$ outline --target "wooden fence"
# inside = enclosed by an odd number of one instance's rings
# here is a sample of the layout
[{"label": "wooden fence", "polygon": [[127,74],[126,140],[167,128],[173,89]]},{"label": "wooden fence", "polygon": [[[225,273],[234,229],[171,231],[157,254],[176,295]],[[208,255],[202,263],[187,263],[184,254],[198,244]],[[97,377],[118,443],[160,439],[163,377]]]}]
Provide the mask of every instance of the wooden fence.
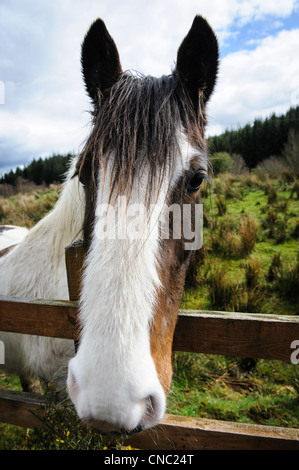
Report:
[{"label": "wooden fence", "polygon": [[[292,352],[291,345],[294,340],[299,340],[299,318],[289,316],[201,311],[180,311],[173,343],[173,350],[209,354],[274,359],[290,362]],[[243,449],[299,449],[299,430],[295,429],[238,423],[198,418],[168,415],[153,429],[144,431],[128,440],[129,445],[142,449],[157,450],[185,450],[218,449],[232,450]],[[76,322],[78,307],[77,301],[80,281],[80,272],[85,252],[80,244],[75,244],[66,250],[66,261],[68,274],[70,301],[48,300],[30,300],[4,297],[0,297],[0,331],[5,331],[78,340]],[[32,412],[45,406],[43,397],[27,393],[0,389],[0,421],[26,427],[33,427],[39,423]]]}]

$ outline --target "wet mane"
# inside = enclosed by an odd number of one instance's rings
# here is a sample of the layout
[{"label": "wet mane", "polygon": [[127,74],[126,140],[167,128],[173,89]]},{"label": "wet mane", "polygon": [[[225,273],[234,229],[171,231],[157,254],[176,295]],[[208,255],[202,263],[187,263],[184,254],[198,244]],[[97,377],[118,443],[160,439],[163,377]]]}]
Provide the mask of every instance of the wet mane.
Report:
[{"label": "wet mane", "polygon": [[199,100],[198,110],[195,110],[178,74],[175,71],[172,75],[156,78],[149,76],[136,76],[126,73],[122,74],[115,85],[101,94],[93,116],[93,129],[80,158],[77,168],[81,181],[86,185],[93,181],[93,192],[97,186],[95,178],[99,164],[101,168],[101,177],[104,177],[108,164],[112,175],[110,198],[113,193],[129,195],[134,180],[142,175],[145,169],[148,173],[147,189],[148,201],[165,178],[165,172],[171,171],[173,162],[178,150],[178,130],[182,128],[187,133],[189,140],[195,142],[200,148],[204,147],[203,131],[205,123],[202,100]]}]

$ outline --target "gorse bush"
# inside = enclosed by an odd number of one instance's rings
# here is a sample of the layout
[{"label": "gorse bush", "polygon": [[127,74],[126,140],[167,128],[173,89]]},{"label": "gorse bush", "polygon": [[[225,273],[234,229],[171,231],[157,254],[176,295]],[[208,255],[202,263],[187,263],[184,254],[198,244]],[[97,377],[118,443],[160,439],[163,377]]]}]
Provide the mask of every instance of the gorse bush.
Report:
[{"label": "gorse bush", "polygon": [[67,398],[61,401],[61,394],[49,384],[49,386],[46,391],[45,399],[47,405],[45,409],[34,413],[40,424],[33,429],[27,432],[24,444],[24,449],[33,450],[102,450],[110,448],[120,448],[120,442],[114,439],[109,440],[107,436],[102,436],[98,431],[86,427],[78,417],[74,408]]}]

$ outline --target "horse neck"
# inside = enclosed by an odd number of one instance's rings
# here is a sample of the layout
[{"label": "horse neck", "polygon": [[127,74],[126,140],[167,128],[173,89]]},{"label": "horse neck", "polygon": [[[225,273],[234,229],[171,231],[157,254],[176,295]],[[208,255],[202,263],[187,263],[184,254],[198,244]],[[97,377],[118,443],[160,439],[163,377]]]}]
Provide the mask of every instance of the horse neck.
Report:
[{"label": "horse neck", "polygon": [[[81,186],[77,177],[73,179],[69,176],[64,184],[61,194],[53,210],[35,225],[29,232],[25,239],[6,257],[0,260],[0,264],[3,264],[3,269],[0,268],[0,275],[3,294],[29,297],[62,298],[68,298],[65,264],[65,247],[81,237],[84,217],[85,201],[84,190]],[[5,277],[1,278],[5,271]],[[74,173],[70,170],[69,175]]]},{"label": "horse neck", "polygon": [[84,217],[85,201],[84,191],[77,178],[68,178],[64,185],[60,196],[53,210],[47,215],[34,227],[30,230],[27,238],[27,242],[34,241],[42,245],[46,241],[47,245],[44,247],[50,252],[50,256],[56,266],[64,256],[65,247],[78,239],[82,237],[82,232]]}]

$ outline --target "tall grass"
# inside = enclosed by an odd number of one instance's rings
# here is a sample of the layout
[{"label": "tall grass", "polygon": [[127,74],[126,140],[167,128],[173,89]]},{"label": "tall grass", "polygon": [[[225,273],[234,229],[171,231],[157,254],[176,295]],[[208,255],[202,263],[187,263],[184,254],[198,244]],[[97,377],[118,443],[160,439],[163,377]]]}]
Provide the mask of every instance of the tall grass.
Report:
[{"label": "tall grass", "polygon": [[296,303],[299,301],[299,255],[298,253],[297,258],[293,263],[289,264],[283,263],[280,253],[276,253],[273,257],[272,260],[267,277],[268,282],[272,283],[272,288],[279,292],[283,297],[287,299],[291,302]]},{"label": "tall grass", "polygon": [[244,266],[246,282],[246,287],[249,289],[254,289],[259,285],[262,266],[260,259],[256,256],[253,256],[245,261]]},{"label": "tall grass", "polygon": [[251,253],[257,240],[258,224],[256,220],[250,215],[245,215],[239,221],[232,217],[222,218],[219,222],[215,222],[211,227],[212,229],[208,236],[212,249],[225,256],[233,258],[236,257],[246,257]]},{"label": "tall grass", "polygon": [[241,219],[239,229],[239,233],[241,240],[241,255],[245,256],[249,255],[252,251],[254,247],[257,240],[257,236],[258,224],[255,218],[248,214]]},{"label": "tall grass", "polygon": [[58,198],[60,190],[60,185],[51,185],[51,189],[44,189],[30,193],[19,193],[9,198],[0,197],[0,225],[16,225],[31,228],[53,208]]}]

